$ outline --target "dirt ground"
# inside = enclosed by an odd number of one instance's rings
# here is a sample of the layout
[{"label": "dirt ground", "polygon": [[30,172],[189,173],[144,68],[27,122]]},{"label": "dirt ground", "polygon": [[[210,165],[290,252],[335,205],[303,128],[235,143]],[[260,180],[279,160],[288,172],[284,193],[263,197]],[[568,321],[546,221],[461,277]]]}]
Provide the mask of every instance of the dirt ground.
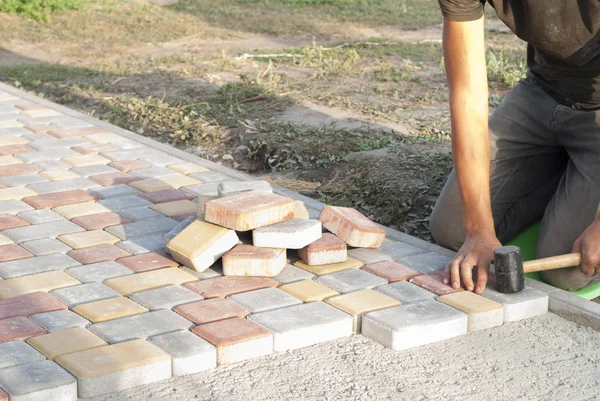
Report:
[{"label": "dirt ground", "polygon": [[475,401],[500,400],[597,400],[600,381],[598,369],[600,334],[551,314],[510,324],[408,351],[394,352],[361,336],[355,336],[320,345],[252,360],[190,376],[178,378],[93,399],[94,401],[247,400],[300,400],[304,401],[341,400],[471,400]]},{"label": "dirt ground", "polygon": [[[428,216],[451,165],[446,85],[442,66],[440,14],[436,0],[377,1],[319,0],[182,0],[178,5],[164,8],[121,0],[89,0],[83,10],[55,13],[48,23],[29,21],[17,16],[0,13],[0,79],[108,121],[327,202],[356,207],[377,221],[430,241]],[[491,108],[497,105],[507,90],[524,74],[524,46],[491,17],[486,23]]]}]

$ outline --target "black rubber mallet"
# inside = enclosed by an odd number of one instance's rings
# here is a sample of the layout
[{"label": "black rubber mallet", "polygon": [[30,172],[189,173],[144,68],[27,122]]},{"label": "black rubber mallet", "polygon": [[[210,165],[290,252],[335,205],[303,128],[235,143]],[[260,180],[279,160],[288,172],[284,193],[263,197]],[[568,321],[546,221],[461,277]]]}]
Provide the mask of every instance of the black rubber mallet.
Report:
[{"label": "black rubber mallet", "polygon": [[504,246],[494,250],[494,264],[496,280],[496,291],[503,293],[515,293],[524,290],[524,274],[527,273],[579,266],[582,260],[582,253],[576,253],[567,254],[534,260],[523,262],[520,248],[516,246]]}]

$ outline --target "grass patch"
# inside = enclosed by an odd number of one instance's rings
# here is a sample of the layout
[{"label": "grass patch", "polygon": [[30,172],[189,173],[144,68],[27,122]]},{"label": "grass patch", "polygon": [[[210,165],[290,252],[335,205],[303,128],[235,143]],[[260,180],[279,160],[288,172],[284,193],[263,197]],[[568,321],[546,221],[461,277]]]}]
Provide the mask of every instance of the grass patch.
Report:
[{"label": "grass patch", "polygon": [[22,86],[29,89],[35,88],[47,83],[80,80],[85,80],[104,75],[103,72],[87,68],[73,67],[56,64],[24,64],[15,66],[0,66],[0,80],[10,82],[18,87]]},{"label": "grass patch", "polygon": [[521,79],[525,77],[527,70],[527,65],[524,54],[520,54],[512,57],[510,57],[502,53],[498,53],[488,50],[486,54],[486,59],[488,80],[491,82],[499,82],[509,87],[512,87],[518,83]]},{"label": "grass patch", "polygon": [[81,9],[83,5],[82,0],[3,0],[0,4],[0,12],[7,12],[13,14],[21,15],[32,20],[45,21],[45,22],[49,21],[50,13],[58,11]]}]

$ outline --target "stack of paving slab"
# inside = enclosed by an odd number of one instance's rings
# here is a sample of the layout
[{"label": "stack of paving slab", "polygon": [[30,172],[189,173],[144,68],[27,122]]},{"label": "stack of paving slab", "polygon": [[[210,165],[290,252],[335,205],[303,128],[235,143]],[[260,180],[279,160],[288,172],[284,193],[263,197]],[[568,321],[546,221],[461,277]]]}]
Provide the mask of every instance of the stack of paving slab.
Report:
[{"label": "stack of paving slab", "polygon": [[358,333],[395,350],[415,347],[545,313],[548,306],[548,295],[530,288],[518,294],[502,295],[488,288],[481,296],[443,285],[441,272],[450,258],[404,242],[384,239],[386,232],[353,209],[327,206],[320,211],[271,192],[267,183],[239,181],[144,144],[131,134],[124,136],[89,119],[73,117],[55,109],[0,90],[0,400],[77,400],[214,368],[221,365],[334,340]]}]

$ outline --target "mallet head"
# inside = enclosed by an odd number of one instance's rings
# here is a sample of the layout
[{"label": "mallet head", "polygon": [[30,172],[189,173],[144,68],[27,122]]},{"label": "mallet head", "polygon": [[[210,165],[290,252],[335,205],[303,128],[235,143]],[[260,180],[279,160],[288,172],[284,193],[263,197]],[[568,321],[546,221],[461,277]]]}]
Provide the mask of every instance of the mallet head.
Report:
[{"label": "mallet head", "polygon": [[503,246],[494,250],[494,264],[496,279],[496,291],[503,293],[514,293],[522,291],[524,288],[524,278],[522,257],[520,248],[515,246]]}]

